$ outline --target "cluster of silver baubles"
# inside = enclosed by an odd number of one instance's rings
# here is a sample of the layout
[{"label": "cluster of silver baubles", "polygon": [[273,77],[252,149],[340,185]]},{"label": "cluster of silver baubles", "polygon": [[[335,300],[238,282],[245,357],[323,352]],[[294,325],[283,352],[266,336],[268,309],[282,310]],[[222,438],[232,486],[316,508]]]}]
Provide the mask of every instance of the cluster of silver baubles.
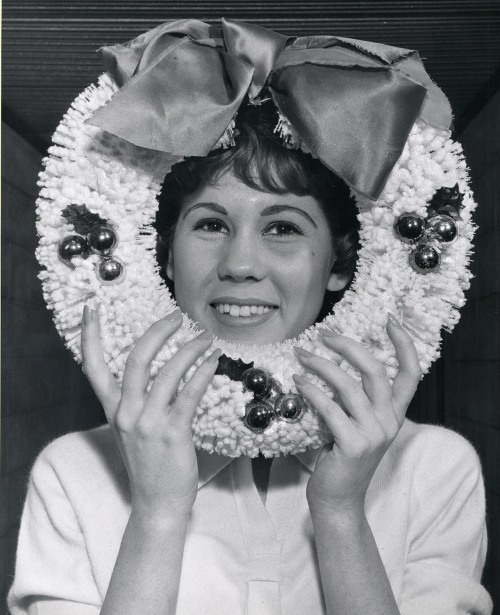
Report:
[{"label": "cluster of silver baubles", "polygon": [[97,254],[101,257],[97,265],[97,274],[103,283],[112,283],[118,281],[123,274],[123,266],[119,259],[112,255],[118,241],[116,231],[104,220],[96,214],[92,214],[85,206],[78,206],[72,205],[64,210],[63,216],[73,223],[77,234],[73,234],[66,237],[60,242],[58,249],[59,257],[66,264],[72,267],[72,258],[79,257],[85,259],[92,253]]},{"label": "cluster of silver baubles", "polygon": [[276,380],[267,372],[261,369],[252,367],[243,373],[241,379],[246,390],[253,392],[254,399],[247,403],[244,421],[248,428],[257,433],[263,432],[276,418],[288,422],[295,422],[300,419],[305,409],[305,404],[302,398],[296,394],[284,394]]},{"label": "cluster of silver baubles", "polygon": [[395,223],[395,230],[400,239],[404,242],[414,246],[409,256],[409,261],[412,268],[418,272],[425,274],[439,270],[441,262],[441,251],[454,242],[458,236],[457,222],[460,218],[459,212],[462,205],[463,196],[456,185],[452,188],[441,187],[435,194],[428,207],[428,217],[424,218],[416,214],[407,213],[399,216]]}]

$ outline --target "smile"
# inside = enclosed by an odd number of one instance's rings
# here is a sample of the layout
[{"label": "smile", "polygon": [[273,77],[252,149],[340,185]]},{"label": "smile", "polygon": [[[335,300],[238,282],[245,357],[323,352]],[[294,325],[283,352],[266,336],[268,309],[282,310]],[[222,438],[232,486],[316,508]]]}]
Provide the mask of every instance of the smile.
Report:
[{"label": "smile", "polygon": [[212,306],[221,314],[229,314],[229,316],[246,318],[255,315],[262,315],[276,308],[274,306],[264,305],[257,305],[253,304],[243,305],[227,303],[213,303]]},{"label": "smile", "polygon": [[270,319],[277,313],[279,306],[269,302],[260,298],[239,298],[227,296],[215,298],[210,304],[215,319],[225,326],[234,327],[262,325]]}]

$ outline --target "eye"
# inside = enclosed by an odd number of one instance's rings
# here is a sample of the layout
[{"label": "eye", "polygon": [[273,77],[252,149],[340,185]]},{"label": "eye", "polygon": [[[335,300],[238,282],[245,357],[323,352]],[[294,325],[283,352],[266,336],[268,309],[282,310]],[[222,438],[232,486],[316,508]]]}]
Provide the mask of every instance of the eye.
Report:
[{"label": "eye", "polygon": [[196,222],[194,226],[194,230],[202,230],[208,233],[227,233],[227,227],[220,219],[214,218],[210,218],[208,219],[203,219]]},{"label": "eye", "polygon": [[283,221],[278,221],[271,224],[266,228],[265,233],[267,235],[275,236],[280,237],[284,237],[303,234],[299,227],[289,222]]}]

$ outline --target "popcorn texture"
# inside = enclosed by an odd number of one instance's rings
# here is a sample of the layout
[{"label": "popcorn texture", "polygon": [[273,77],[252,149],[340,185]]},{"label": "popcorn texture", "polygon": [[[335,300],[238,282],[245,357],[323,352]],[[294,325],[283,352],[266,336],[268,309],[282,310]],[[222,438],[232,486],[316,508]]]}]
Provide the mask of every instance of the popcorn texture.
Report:
[{"label": "popcorn texture", "polygon": [[[81,362],[80,333],[83,304],[99,312],[105,360],[119,382],[132,347],[151,324],[175,310],[177,306],[159,276],[155,255],[156,234],[152,226],[157,208],[156,196],[165,175],[181,157],[139,148],[85,122],[118,88],[107,74],[77,97],[56,131],[39,180],[41,190],[37,203],[37,229],[40,236],[37,257],[43,269],[39,275],[48,307],[52,310],[55,326],[77,360]],[[375,203],[357,194],[361,244],[356,279],[326,320],[309,328],[296,339],[273,345],[238,346],[215,339],[212,348],[219,347],[227,355],[271,372],[284,392],[296,393],[292,374],[301,374],[332,396],[325,383],[312,374],[306,374],[293,353],[294,344],[333,360],[339,356],[323,345],[318,329],[325,328],[360,341],[385,365],[392,381],[397,372],[397,359],[385,329],[388,311],[394,313],[415,342],[423,374],[440,355],[441,329],[451,331],[459,319],[458,309],[465,304],[464,292],[469,286],[471,275],[468,269],[475,229],[470,216],[476,206],[468,185],[468,174],[460,145],[452,141],[449,133],[417,122],[379,200]],[[201,402],[193,422],[193,441],[197,448],[233,457],[288,454],[322,446],[333,439],[320,416],[309,406],[296,424],[276,419],[264,433],[256,434],[244,425],[245,405],[253,395],[225,376],[215,376]],[[412,212],[426,218],[428,204],[437,189],[457,183],[464,196],[458,240],[443,252],[441,269],[426,276],[415,272],[409,265],[410,246],[401,242],[394,231],[394,223],[401,214]],[[115,285],[103,285],[95,272],[100,256],[93,254],[86,259],[74,258],[70,267],[58,258],[58,244],[75,230],[60,214],[71,203],[82,204],[109,221],[120,238],[114,254],[124,265],[124,275]],[[185,314],[183,326],[159,352],[152,365],[151,378],[198,330]],[[297,146],[306,149],[284,117],[277,129]],[[234,125],[230,125],[216,146],[230,147]],[[359,373],[344,360],[340,366],[359,381]]]}]

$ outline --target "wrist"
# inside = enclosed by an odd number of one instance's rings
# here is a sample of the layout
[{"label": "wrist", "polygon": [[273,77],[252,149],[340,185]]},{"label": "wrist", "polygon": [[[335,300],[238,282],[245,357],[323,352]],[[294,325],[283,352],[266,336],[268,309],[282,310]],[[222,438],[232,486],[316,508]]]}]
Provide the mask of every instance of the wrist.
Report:
[{"label": "wrist", "polygon": [[145,546],[153,544],[161,544],[163,537],[170,542],[172,535],[185,535],[189,521],[189,517],[171,516],[164,515],[160,517],[145,517],[144,515],[132,512],[129,518],[127,529],[131,531],[140,541]]},{"label": "wrist", "polygon": [[331,525],[336,525],[340,527],[347,527],[355,528],[366,521],[366,517],[364,507],[364,502],[359,501],[349,503],[337,504],[321,502],[309,502],[309,507],[312,521],[314,525],[325,522]]},{"label": "wrist", "polygon": [[164,503],[160,506],[153,506],[138,502],[133,502],[129,522],[133,523],[139,530],[145,533],[152,532],[172,531],[174,528],[180,530],[187,525],[190,519],[195,497],[189,497]]},{"label": "wrist", "polygon": [[354,511],[344,511],[340,512],[336,511],[328,514],[324,511],[311,516],[316,541],[323,542],[325,541],[330,544],[343,545],[353,548],[357,544],[362,544],[365,540],[370,531],[369,525],[364,512]]}]

